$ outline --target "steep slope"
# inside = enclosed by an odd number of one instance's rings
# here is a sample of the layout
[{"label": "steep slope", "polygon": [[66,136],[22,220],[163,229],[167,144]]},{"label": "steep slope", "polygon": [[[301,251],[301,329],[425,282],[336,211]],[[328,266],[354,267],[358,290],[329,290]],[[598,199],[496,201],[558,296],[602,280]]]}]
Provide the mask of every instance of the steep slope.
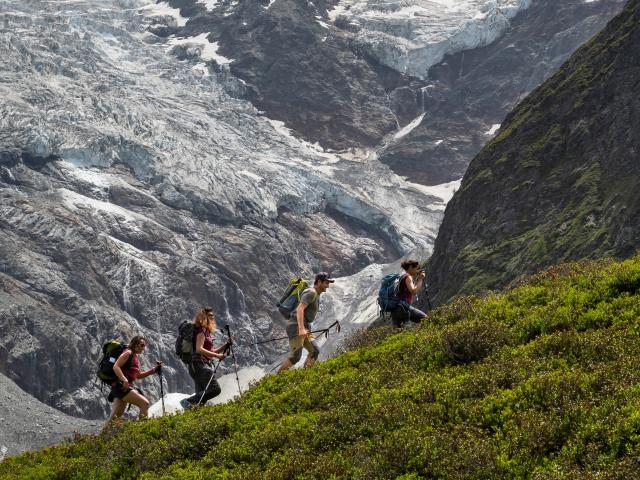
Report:
[{"label": "steep slope", "polygon": [[454,295],[503,286],[520,275],[563,260],[606,256],[629,257],[640,247],[640,193],[636,187],[640,179],[640,133],[640,0],[631,0],[620,15],[610,22],[605,30],[577,52],[551,79],[537,89],[510,114],[497,136],[474,160],[465,175],[460,189],[448,205],[429,266],[430,281],[435,299],[441,302]]},{"label": "steep slope", "polygon": [[600,262],[565,265],[542,272],[515,289],[484,299],[468,297],[436,310],[416,331],[399,333],[381,329],[351,340],[351,351],[311,369],[267,377],[239,401],[146,422],[132,422],[115,435],[90,436],[76,443],[10,459],[0,465],[0,478],[115,479],[186,479],[209,478],[242,479],[463,479],[630,479],[640,477],[637,450],[640,446],[638,373],[640,300],[640,256],[623,263]]},{"label": "steep slope", "polygon": [[[305,139],[333,149],[374,148],[389,144],[389,150],[383,149],[382,159],[401,175],[413,174],[422,182],[437,184],[459,179],[473,156],[490,137],[484,133],[501,120],[519,99],[555,71],[568,55],[597,31],[622,7],[623,0],[600,0],[596,2],[540,0],[462,0],[457,2],[410,0],[336,0],[308,2],[304,0],[223,0],[208,2],[193,0],[169,0],[169,5],[180,9],[183,25],[157,26],[152,30],[172,41],[191,42],[191,50],[178,49],[179,58],[197,57],[195,44],[204,52],[211,44],[223,57],[206,65],[217,70],[226,69],[245,82],[245,97],[268,116],[283,121]],[[394,138],[399,131],[422,115],[422,125],[410,138]]]}]

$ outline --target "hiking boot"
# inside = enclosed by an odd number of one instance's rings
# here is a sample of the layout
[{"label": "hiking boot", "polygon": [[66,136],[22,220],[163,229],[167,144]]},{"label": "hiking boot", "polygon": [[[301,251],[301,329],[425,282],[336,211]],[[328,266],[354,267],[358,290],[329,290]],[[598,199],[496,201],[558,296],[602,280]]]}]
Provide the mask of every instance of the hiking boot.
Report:
[{"label": "hiking boot", "polygon": [[191,408],[192,406],[192,404],[185,398],[179,401],[180,405],[185,411]]}]

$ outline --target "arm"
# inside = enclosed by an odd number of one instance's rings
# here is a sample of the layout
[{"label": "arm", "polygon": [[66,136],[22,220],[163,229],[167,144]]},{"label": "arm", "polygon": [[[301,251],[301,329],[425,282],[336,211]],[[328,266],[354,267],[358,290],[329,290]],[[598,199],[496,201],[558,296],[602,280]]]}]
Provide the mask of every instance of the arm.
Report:
[{"label": "arm", "polygon": [[113,367],[113,371],[116,376],[122,383],[125,389],[129,387],[129,383],[122,371],[122,369],[129,360],[132,354],[131,350],[126,349],[119,357]]},{"label": "arm", "polygon": [[214,348],[213,352],[219,354],[223,354],[222,358],[224,358],[224,353],[228,346],[229,345],[232,343],[230,340],[227,340],[224,344],[216,348]]},{"label": "arm", "polygon": [[145,378],[149,376],[158,372],[161,368],[161,364],[157,364],[156,366],[144,372],[139,374],[137,378],[140,379]]},{"label": "arm", "polygon": [[308,304],[300,302],[297,307],[296,312],[298,328],[298,336],[304,336],[308,335],[308,331],[304,325],[304,311]]},{"label": "arm", "polygon": [[196,353],[201,355],[209,359],[217,358],[221,360],[224,359],[224,355],[219,353],[216,351],[205,350],[204,345],[205,337],[204,333],[198,333],[196,337]]},{"label": "arm", "polygon": [[412,294],[418,293],[421,289],[423,285],[426,274],[424,271],[421,271],[418,276],[418,281],[414,284],[411,276],[407,276],[406,280],[405,280],[408,291]]}]

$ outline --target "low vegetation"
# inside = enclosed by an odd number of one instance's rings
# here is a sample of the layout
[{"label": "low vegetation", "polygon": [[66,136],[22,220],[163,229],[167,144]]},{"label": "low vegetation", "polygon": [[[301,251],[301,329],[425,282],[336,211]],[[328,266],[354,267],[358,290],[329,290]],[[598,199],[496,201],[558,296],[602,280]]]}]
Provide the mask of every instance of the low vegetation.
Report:
[{"label": "low vegetation", "polygon": [[144,422],[131,422],[114,434],[79,438],[77,442],[9,459],[0,465],[0,478],[59,479],[343,479],[623,479],[640,478],[640,256],[622,263],[606,261],[559,265],[529,278],[505,293],[459,299],[429,314],[429,321],[418,328],[399,333],[389,328],[349,339],[347,352],[310,370],[271,376],[258,383],[240,401]]}]

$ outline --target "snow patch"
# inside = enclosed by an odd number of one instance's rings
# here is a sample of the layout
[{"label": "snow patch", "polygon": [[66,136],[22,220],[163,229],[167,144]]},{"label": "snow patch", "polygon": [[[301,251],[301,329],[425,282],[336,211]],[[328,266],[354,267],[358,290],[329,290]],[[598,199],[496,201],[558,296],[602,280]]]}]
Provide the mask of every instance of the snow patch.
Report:
[{"label": "snow patch", "polygon": [[[207,405],[213,405],[226,403],[232,400],[238,396],[238,384],[235,373],[220,376],[217,380],[221,388],[221,394],[208,402]],[[243,392],[247,391],[251,385],[265,376],[267,372],[264,368],[256,366],[251,366],[238,370],[238,379]],[[192,394],[174,392],[165,394],[164,399],[165,414],[173,414],[184,411],[180,404],[180,400],[190,397]],[[162,416],[162,398],[151,405],[147,415],[151,418]]]},{"label": "snow patch", "polygon": [[205,7],[208,11],[212,11],[216,6],[218,4],[218,0],[198,0],[198,2],[196,3],[204,4]]},{"label": "snow patch", "polygon": [[395,133],[393,138],[397,140],[407,135],[420,124],[425,115],[425,112],[417,117],[411,122],[407,125]]},{"label": "snow patch", "polygon": [[166,16],[173,17],[176,21],[176,25],[181,27],[186,25],[188,18],[182,17],[178,8],[172,8],[168,2],[162,2],[160,3],[156,3],[150,4],[140,8],[139,10],[143,10],[146,11],[145,16],[149,17],[153,17]]},{"label": "snow patch", "polygon": [[493,135],[498,131],[501,126],[501,124],[493,124],[491,128],[487,131],[486,130],[485,135]]},{"label": "snow patch", "polygon": [[445,204],[449,202],[453,196],[455,192],[459,189],[462,179],[438,185],[428,186],[412,183],[407,181],[407,185],[421,192],[426,195],[433,196],[440,198]]},{"label": "snow patch", "polygon": [[217,53],[219,47],[217,42],[211,42],[206,38],[209,34],[205,32],[199,35],[193,37],[179,38],[171,38],[168,42],[171,48],[179,45],[200,47],[199,56],[204,60],[214,60],[220,65],[224,65],[232,63],[234,59],[229,59]]}]

